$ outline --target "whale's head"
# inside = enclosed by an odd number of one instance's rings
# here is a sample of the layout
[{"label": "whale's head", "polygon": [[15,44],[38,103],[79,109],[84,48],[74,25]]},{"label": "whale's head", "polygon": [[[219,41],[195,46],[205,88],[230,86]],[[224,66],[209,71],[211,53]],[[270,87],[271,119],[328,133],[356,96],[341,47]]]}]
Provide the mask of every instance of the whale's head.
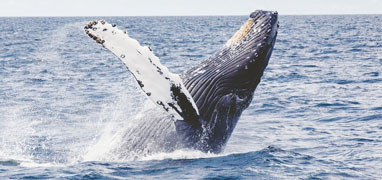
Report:
[{"label": "whale's head", "polygon": [[212,152],[220,152],[229,138],[243,110],[247,108],[252,100],[255,89],[260,82],[261,78],[270,58],[276,40],[278,25],[278,12],[264,11],[257,10],[251,14],[248,20],[227,42],[222,49],[198,65],[185,72],[183,76],[184,83],[196,103],[199,110],[200,116],[199,120],[188,122],[194,125],[200,125],[203,132],[200,141],[199,149]]}]

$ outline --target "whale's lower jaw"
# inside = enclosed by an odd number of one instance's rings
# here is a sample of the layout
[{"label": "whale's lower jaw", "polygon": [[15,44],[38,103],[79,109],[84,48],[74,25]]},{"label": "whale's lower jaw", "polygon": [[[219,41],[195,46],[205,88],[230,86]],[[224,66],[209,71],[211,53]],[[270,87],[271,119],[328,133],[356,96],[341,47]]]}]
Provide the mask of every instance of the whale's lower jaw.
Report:
[{"label": "whale's lower jaw", "polygon": [[[251,14],[249,19],[241,28],[226,44],[222,49],[203,62],[187,71],[183,76],[184,84],[194,100],[199,110],[200,116],[199,122],[203,127],[194,131],[204,133],[194,135],[195,147],[203,151],[216,153],[220,152],[228,140],[242,112],[248,107],[252,100],[255,89],[260,82],[261,78],[270,58],[276,40],[278,25],[278,16],[277,12],[262,11],[258,10]],[[188,139],[190,139],[189,134],[193,133],[186,132]],[[180,134],[185,133],[182,130]],[[183,127],[180,129],[188,129]]]}]

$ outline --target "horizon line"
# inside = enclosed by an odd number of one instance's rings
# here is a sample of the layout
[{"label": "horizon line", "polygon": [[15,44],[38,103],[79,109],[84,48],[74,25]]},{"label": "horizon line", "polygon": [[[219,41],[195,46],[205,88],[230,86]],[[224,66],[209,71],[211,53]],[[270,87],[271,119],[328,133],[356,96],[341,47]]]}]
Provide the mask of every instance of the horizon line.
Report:
[{"label": "horizon line", "polygon": [[[192,17],[211,16],[250,16],[248,15],[222,15],[216,14],[218,15],[35,15],[17,16],[9,15],[11,16],[4,16],[0,15],[0,18],[5,18],[10,17],[8,18],[17,17],[21,17],[19,18],[28,17]],[[382,13],[356,13],[352,14],[352,13],[333,14],[327,13],[329,14],[279,14],[279,16],[332,16],[351,15],[382,15]]]}]

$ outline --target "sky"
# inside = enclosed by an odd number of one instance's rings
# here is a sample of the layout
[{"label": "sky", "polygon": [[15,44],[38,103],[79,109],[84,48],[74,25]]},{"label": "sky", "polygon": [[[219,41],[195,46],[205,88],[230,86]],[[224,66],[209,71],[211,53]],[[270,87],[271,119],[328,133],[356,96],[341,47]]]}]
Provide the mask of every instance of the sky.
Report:
[{"label": "sky", "polygon": [[305,15],[328,14],[382,14],[382,0],[0,0],[0,16],[158,16],[211,15],[247,15],[251,12],[257,9],[270,10],[277,10],[280,15]]}]

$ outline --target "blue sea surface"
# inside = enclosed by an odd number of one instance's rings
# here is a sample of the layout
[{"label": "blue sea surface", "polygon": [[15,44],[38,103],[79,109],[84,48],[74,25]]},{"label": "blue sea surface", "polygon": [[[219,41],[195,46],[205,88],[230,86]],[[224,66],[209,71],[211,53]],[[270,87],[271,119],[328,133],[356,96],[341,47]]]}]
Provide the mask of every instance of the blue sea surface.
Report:
[{"label": "blue sea surface", "polygon": [[279,16],[280,27],[275,47],[270,62],[258,87],[250,107],[244,112],[223,153],[213,154],[184,149],[173,152],[139,156],[133,159],[118,159],[108,150],[119,147],[115,140],[121,137],[119,132],[134,125],[135,117],[150,103],[124,65],[113,55],[91,39],[84,33],[83,28],[88,21],[96,19],[105,19],[123,29],[127,29],[130,36],[137,39],[141,44],[150,46],[154,52],[172,72],[181,73],[216,52],[249,17],[244,16],[182,17],[46,17],[0,18],[0,179],[382,179],[382,15],[338,15],[334,16]]}]

